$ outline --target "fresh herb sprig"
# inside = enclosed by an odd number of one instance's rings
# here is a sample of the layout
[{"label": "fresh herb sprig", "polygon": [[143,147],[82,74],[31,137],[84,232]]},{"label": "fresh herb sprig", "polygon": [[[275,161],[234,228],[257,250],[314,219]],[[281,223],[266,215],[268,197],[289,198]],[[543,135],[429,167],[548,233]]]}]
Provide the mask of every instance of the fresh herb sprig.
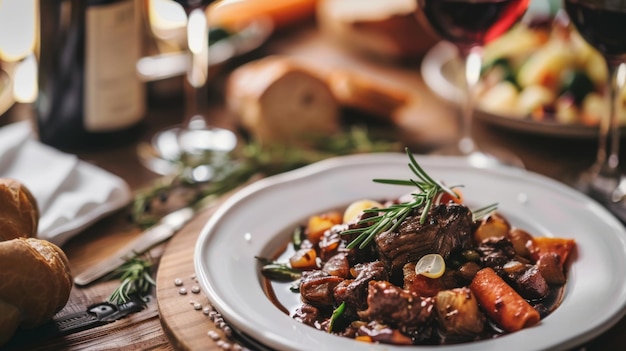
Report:
[{"label": "fresh herb sprig", "polygon": [[[298,168],[330,157],[360,153],[401,151],[401,143],[372,137],[365,126],[355,125],[345,131],[334,135],[317,137],[312,140],[313,145],[309,148],[273,144],[263,145],[253,142],[248,142],[227,155],[217,158],[209,154],[191,159],[183,155],[177,160],[172,160],[179,172],[170,176],[159,178],[152,185],[136,194],[131,210],[131,220],[140,227],[145,228],[155,224],[161,218],[153,212],[154,205],[166,202],[173,193],[181,192],[190,193],[186,205],[191,205],[197,201],[210,197],[215,199],[252,179],[257,175],[269,176]],[[189,169],[202,164],[212,164],[214,175],[210,181],[201,183],[195,182],[189,176]]]},{"label": "fresh herb sprig", "polygon": [[113,272],[112,276],[119,277],[121,284],[113,292],[108,300],[113,303],[120,304],[127,303],[135,296],[142,298],[146,296],[156,284],[151,275],[153,264],[151,258],[143,258],[138,256],[134,256],[126,261],[125,263]]},{"label": "fresh herb sprig", "polygon": [[347,246],[348,250],[357,246],[361,249],[365,248],[374,238],[379,233],[390,230],[395,230],[406,218],[410,214],[415,210],[421,208],[420,223],[425,223],[426,218],[431,207],[437,195],[443,192],[455,198],[459,198],[459,195],[450,188],[435,180],[428,175],[418,163],[408,148],[404,148],[410,160],[409,167],[416,176],[417,180],[410,179],[408,180],[374,179],[373,182],[396,185],[415,186],[419,191],[412,193],[413,200],[406,202],[391,205],[386,208],[377,208],[364,211],[379,214],[376,216],[362,219],[359,223],[365,227],[347,230],[340,234],[344,235],[359,234]]}]

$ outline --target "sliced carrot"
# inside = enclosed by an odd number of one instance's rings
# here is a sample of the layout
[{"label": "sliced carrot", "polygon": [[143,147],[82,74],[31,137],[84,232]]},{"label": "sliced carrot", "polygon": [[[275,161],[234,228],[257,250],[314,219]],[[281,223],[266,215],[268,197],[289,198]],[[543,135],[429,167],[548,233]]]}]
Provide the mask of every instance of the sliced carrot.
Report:
[{"label": "sliced carrot", "polygon": [[574,239],[546,237],[534,237],[527,245],[533,259],[537,261],[542,255],[550,253],[555,253],[559,255],[561,264],[564,265],[573,249],[576,247],[576,243]]},{"label": "sliced carrot", "polygon": [[509,332],[513,332],[537,324],[540,320],[540,316],[538,312],[510,286],[491,268],[484,268],[477,273],[470,285],[470,289],[475,296],[484,312],[500,327]]}]

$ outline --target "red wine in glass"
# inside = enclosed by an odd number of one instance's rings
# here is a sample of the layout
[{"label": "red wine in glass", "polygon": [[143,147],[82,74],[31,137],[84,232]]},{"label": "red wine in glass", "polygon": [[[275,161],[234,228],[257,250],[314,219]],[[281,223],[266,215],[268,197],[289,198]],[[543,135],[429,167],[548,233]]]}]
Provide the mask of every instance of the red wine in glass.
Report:
[{"label": "red wine in glass", "polygon": [[569,18],[583,38],[604,56],[609,74],[607,89],[610,95],[610,114],[601,120],[597,158],[595,164],[581,176],[577,185],[582,190],[603,203],[623,220],[626,221],[626,181],[619,168],[619,147],[620,135],[619,116],[622,103],[619,92],[624,88],[626,76],[626,0],[564,0],[564,6]]},{"label": "red wine in glass", "polygon": [[528,5],[529,0],[481,0],[473,1],[451,0],[418,0],[426,17],[437,33],[443,38],[462,48],[468,49],[477,46],[482,46],[499,37],[511,28],[524,14]]},{"label": "red wine in glass", "polygon": [[589,1],[565,0],[565,7],[571,21],[582,36],[587,41],[605,56],[610,58],[614,57],[618,58],[626,53],[626,1]]},{"label": "red wine in glass", "polygon": [[491,41],[498,38],[507,31],[522,18],[529,4],[529,0],[416,0],[418,4],[418,15],[423,14],[434,30],[442,38],[452,43],[459,49],[459,53],[465,64],[466,100],[462,110],[461,136],[455,151],[445,153],[469,156],[471,162],[484,166],[492,164],[507,164],[521,166],[521,161],[512,155],[505,155],[504,151],[496,157],[478,151],[471,136],[471,124],[475,101],[475,86],[479,80],[482,57],[482,47]]}]

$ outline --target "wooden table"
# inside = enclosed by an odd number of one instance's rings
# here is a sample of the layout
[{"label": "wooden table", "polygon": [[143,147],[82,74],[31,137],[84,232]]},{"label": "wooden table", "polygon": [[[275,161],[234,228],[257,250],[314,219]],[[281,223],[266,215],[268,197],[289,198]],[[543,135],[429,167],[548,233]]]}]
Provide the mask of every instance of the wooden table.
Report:
[{"label": "wooden table", "polygon": [[[193,247],[199,231],[212,212],[206,209],[181,230],[169,243],[158,248],[163,254],[157,275],[156,302],[150,303],[147,309],[122,320],[104,326],[63,337],[37,341],[38,330],[21,331],[6,348],[10,350],[28,349],[35,350],[100,350],[107,349],[130,350],[172,350],[176,349],[221,350],[224,342],[228,340],[202,312],[193,309],[193,301],[207,307],[208,302],[202,294],[179,295],[179,289],[173,282],[175,278],[183,279],[188,290],[193,286]],[[261,50],[235,62],[216,78],[211,99],[211,114],[218,117],[218,122],[227,125],[233,122],[222,103],[221,88],[229,70],[241,63],[264,55],[278,53],[287,54],[320,65],[320,69],[349,65],[368,74],[390,80],[420,96],[419,103],[412,112],[397,121],[399,138],[413,144],[420,150],[432,149],[434,141],[448,139],[454,136],[454,130],[447,129],[456,112],[455,108],[445,103],[432,94],[424,84],[418,72],[418,61],[413,65],[396,66],[369,61],[335,46],[309,25],[299,29],[278,34]],[[595,153],[596,141],[552,138],[526,134],[497,128],[478,120],[474,127],[474,134],[481,148],[487,151],[503,147],[519,156],[529,170],[561,180],[591,164]],[[183,110],[181,96],[167,97],[152,95],[144,129],[133,143],[99,151],[82,151],[77,153],[80,158],[119,175],[135,190],[145,187],[158,177],[143,167],[136,157],[136,143],[149,140],[153,133],[163,127],[180,122]],[[109,255],[138,235],[140,231],[128,221],[126,211],[122,210],[101,220],[67,243],[63,248],[69,257],[73,273],[77,274]],[[88,287],[74,287],[68,304],[58,315],[84,310],[87,305],[105,300],[117,285],[116,281],[96,282]],[[618,349],[626,344],[626,335],[620,332],[626,327],[626,319],[584,346],[586,350]],[[32,114],[29,105],[16,105],[0,121],[3,125],[14,120],[29,118]],[[217,331],[217,336],[212,338],[208,331]]]}]

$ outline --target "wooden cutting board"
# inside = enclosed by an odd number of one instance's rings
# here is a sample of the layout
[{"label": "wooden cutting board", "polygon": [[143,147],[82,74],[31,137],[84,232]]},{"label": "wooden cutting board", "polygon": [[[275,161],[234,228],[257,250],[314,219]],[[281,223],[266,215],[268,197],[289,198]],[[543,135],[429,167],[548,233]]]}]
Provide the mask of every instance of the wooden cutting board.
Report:
[{"label": "wooden cutting board", "polygon": [[194,257],[195,245],[202,229],[216,209],[231,195],[245,186],[261,178],[260,176],[254,176],[246,183],[221,197],[218,201],[208,208],[201,211],[168,242],[160,259],[156,277],[156,297],[160,320],[164,331],[173,347],[178,350],[203,351],[244,350],[269,350],[247,337],[239,335],[236,341],[228,329],[220,325],[223,321],[206,296],[200,290],[200,286],[195,276]]},{"label": "wooden cutting board", "polygon": [[[232,343],[203,310],[211,305],[203,293],[194,293],[200,287],[195,278],[195,272],[193,260],[196,241],[202,228],[212,213],[212,210],[205,210],[200,213],[171,239],[161,257],[157,274],[156,296],[162,327],[175,348],[181,350],[195,350],[218,351],[224,350],[218,343],[227,342]],[[186,294],[181,293],[181,289],[185,289]],[[199,304],[200,309],[196,309],[195,304]],[[183,284],[178,286],[177,279]]]}]

